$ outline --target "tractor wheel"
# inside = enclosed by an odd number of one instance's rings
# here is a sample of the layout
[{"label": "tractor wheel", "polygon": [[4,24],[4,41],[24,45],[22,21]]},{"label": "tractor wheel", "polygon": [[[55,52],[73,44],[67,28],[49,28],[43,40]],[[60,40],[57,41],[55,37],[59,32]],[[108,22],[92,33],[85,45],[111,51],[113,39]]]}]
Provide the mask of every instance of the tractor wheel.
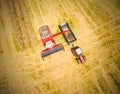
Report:
[{"label": "tractor wheel", "polygon": [[74,50],[75,49],[71,49],[72,54],[75,55]]},{"label": "tractor wheel", "polygon": [[78,64],[82,63],[81,62],[79,58],[76,58]]}]

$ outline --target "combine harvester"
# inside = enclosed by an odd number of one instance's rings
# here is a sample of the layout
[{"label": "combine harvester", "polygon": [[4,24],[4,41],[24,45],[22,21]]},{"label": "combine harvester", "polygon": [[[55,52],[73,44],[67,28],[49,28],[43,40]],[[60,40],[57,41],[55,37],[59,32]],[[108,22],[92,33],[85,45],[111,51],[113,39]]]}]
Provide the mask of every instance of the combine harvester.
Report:
[{"label": "combine harvester", "polygon": [[59,28],[61,32],[54,35],[52,35],[48,26],[47,25],[40,27],[39,31],[43,44],[46,49],[41,52],[41,57],[43,58],[56,52],[61,51],[59,50],[64,50],[64,48],[62,44],[56,44],[53,38],[57,36],[62,34],[68,45],[69,43],[69,45],[72,44],[73,48],[71,50],[74,56],[75,56],[78,63],[82,63],[85,62],[85,57],[82,53],[81,49],[77,46],[74,47],[74,42],[77,40],[75,36],[69,26],[68,23],[65,23],[60,25],[59,24]]},{"label": "combine harvester", "polygon": [[44,60],[44,56],[45,57],[59,51],[64,49],[62,44],[56,44],[50,31],[49,27],[46,25],[41,27],[40,26],[39,31],[44,47],[47,48],[41,52],[41,56]]}]

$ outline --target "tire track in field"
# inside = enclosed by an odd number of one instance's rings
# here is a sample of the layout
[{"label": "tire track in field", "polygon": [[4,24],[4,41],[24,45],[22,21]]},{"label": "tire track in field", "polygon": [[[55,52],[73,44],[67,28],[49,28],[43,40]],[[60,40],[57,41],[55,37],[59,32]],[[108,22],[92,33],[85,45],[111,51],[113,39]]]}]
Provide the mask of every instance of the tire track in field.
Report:
[{"label": "tire track in field", "polygon": [[43,2],[44,1],[40,1],[36,0],[35,2],[34,0],[35,5],[39,8],[38,12],[39,12],[42,20],[45,25],[47,22],[50,22],[44,17],[46,16],[46,12],[48,12],[44,9]]},{"label": "tire track in field", "polygon": [[41,13],[43,12],[40,12],[40,7],[39,9],[38,2],[37,4],[35,0],[30,0],[32,1],[28,0],[25,0],[25,2],[29,12],[30,12],[29,15],[31,15],[32,22],[36,23],[34,24],[37,25],[37,30],[39,26],[39,25],[43,23],[42,17]]},{"label": "tire track in field", "polygon": [[[0,41],[1,45],[0,43],[1,47],[0,45],[1,50],[0,48],[1,52],[1,55],[0,53],[1,57],[4,57],[4,54],[7,54],[7,49],[6,51],[7,46],[5,45],[6,43],[6,38],[5,40],[6,35],[5,37],[3,30],[4,32],[3,26],[2,28],[2,23],[0,21]],[[1,14],[0,16],[0,20],[4,20],[1,18]],[[3,36],[4,34],[4,38]],[[1,61],[2,63],[2,60]]]},{"label": "tire track in field", "polygon": [[[91,23],[89,24],[91,28],[94,28],[98,25],[93,21],[94,20],[90,18],[81,6],[78,5],[80,4],[76,3],[78,2],[73,0],[71,1],[73,5],[71,6],[72,8],[76,8],[77,11],[74,11],[76,12],[79,11],[77,12],[82,12],[81,13],[85,19],[86,19],[88,23]],[[73,6],[74,4],[74,7]],[[77,14],[78,13],[76,13],[76,14]]]},{"label": "tire track in field", "polygon": [[[116,81],[111,83],[112,84],[107,83],[105,79],[110,79],[107,75],[106,77],[108,78],[104,78],[103,73],[99,70],[103,69],[103,66],[98,66],[96,67],[85,74],[82,73],[82,75],[79,75],[79,74],[78,72],[77,75],[81,76],[79,77],[83,77],[81,78],[84,79],[82,83],[82,88],[83,87],[87,87],[87,85],[83,86],[85,85],[83,83],[89,83],[87,82],[83,82],[87,80],[86,79],[87,76],[87,79],[90,79],[86,81],[92,81],[90,82],[93,83],[98,90],[99,90],[99,94],[115,94],[113,93],[118,92],[116,94],[120,91],[116,88],[115,89],[114,91],[112,90],[110,86],[116,87],[116,86],[116,82],[119,87],[119,85],[117,81],[120,81],[118,79],[120,78],[116,79],[114,78],[118,77],[120,76],[115,76],[114,74],[115,77],[114,76],[112,81]],[[109,71],[107,70],[109,68],[105,68],[106,70],[103,71],[105,72]],[[109,65],[109,63],[106,64]],[[74,71],[75,73],[77,72],[75,71]]]},{"label": "tire track in field", "polygon": [[[111,18],[110,15],[107,13],[106,10],[103,9],[103,8],[101,8],[100,4],[98,2],[95,1],[94,2],[92,0],[88,0],[87,3],[85,1],[83,2],[86,6],[89,12],[88,13],[89,16],[91,16],[93,20],[94,19],[96,21],[97,24],[101,25],[102,24],[107,22],[112,19]],[[103,6],[106,6],[104,5],[105,3],[102,3]],[[102,1],[99,1],[99,2],[102,2]],[[92,10],[92,11],[91,10]],[[112,10],[111,11],[112,11]],[[90,12],[90,13],[89,13]]]},{"label": "tire track in field", "polygon": [[24,18],[23,22],[24,20],[24,23],[26,30],[29,41],[30,46],[32,46],[32,47],[38,44],[37,38],[36,38],[34,30],[29,16],[28,13],[27,9],[25,5],[24,1],[19,0],[19,5],[21,8],[22,17]]},{"label": "tire track in field", "polygon": [[39,12],[40,9],[39,8],[37,4],[39,4],[34,1],[36,0],[31,1],[33,0],[29,1],[31,0],[25,0],[24,3],[25,1],[25,5],[27,9],[28,13],[30,17],[31,22],[36,35],[37,39],[40,40],[39,32],[38,31],[41,24],[44,23],[42,19],[41,12]]},{"label": "tire track in field", "polygon": [[108,72],[103,69],[102,70],[102,76],[103,76],[105,80],[108,85],[108,87],[109,87],[112,94],[118,94],[120,91],[120,89],[119,89],[114,81],[114,79],[107,73]]},{"label": "tire track in field", "polygon": [[[87,93],[90,94],[88,93],[93,94],[99,94],[100,90],[97,86],[96,88],[96,85],[92,79],[91,80],[91,76],[92,75],[88,74],[85,76],[83,78],[81,74],[82,79],[84,79],[84,83],[82,85],[86,94]],[[88,83],[90,84],[85,84]]]},{"label": "tire track in field", "polygon": [[4,8],[1,12],[0,10],[0,20],[2,20],[4,24],[3,26],[0,21],[0,43],[1,47],[0,45],[0,50],[2,50],[2,53],[0,55],[0,94],[5,94],[10,93],[10,87],[9,78],[7,74],[7,70],[6,70],[7,68],[6,67],[7,63],[5,62],[12,56],[7,57],[9,56],[7,56],[8,54],[13,55],[13,52],[12,54],[10,53],[14,51],[13,47],[14,49],[13,45],[14,45],[12,41],[11,40],[11,30],[8,30],[12,28],[9,28],[9,26],[10,25],[9,22],[9,16],[7,15],[8,13],[7,9],[6,8],[7,8],[5,2],[4,0],[1,4],[3,5],[0,7],[4,7]]},{"label": "tire track in field", "polygon": [[[92,4],[92,3],[87,0],[88,1],[81,1],[81,4],[85,6],[84,7],[83,6],[84,10],[88,10],[86,11],[89,16],[93,19],[98,26],[102,23],[101,19],[98,17],[98,13],[96,13],[102,10],[98,9],[98,11],[96,11],[97,7],[97,6]],[[87,2],[87,3],[86,4],[86,2]],[[92,10],[92,11],[91,12],[91,10]]]},{"label": "tire track in field", "polygon": [[25,1],[27,7],[28,7],[30,12],[29,15],[31,15],[32,22],[35,22],[33,24],[35,25],[33,26],[37,28],[37,33],[38,31],[39,27],[43,22],[44,24],[43,18],[42,20],[43,16],[42,14],[41,16],[42,11],[41,13],[40,8],[38,5],[38,2],[34,1],[36,0],[32,0],[30,3],[30,0],[26,1],[28,0]]},{"label": "tire track in field", "polygon": [[[9,88],[10,90],[9,85],[7,75],[4,70],[1,70],[0,77],[0,92],[1,94],[5,94],[10,93]],[[2,67],[3,67],[3,66],[2,65]]]},{"label": "tire track in field", "polygon": [[[81,11],[83,14],[84,17],[85,15],[86,19],[88,19],[89,22],[90,20],[90,24],[89,24],[91,28],[99,27],[98,26],[98,25],[95,20],[96,19],[92,19],[92,18],[89,14],[88,16],[88,12],[87,12],[89,8],[88,8],[84,5],[82,1],[78,2],[80,1],[75,1],[76,5],[77,7],[78,5],[78,7]],[[79,3],[80,3],[80,4],[79,5]],[[93,24],[93,25],[92,26],[92,24]]]},{"label": "tire track in field", "polygon": [[[50,25],[53,24],[55,24],[51,22],[53,22],[53,20],[52,16],[49,10],[50,9],[48,8],[52,6],[49,6],[49,3],[49,1],[46,0],[46,1],[43,0],[43,1],[40,2],[39,0],[38,5],[39,6],[41,10],[41,14],[43,17],[42,18],[44,21],[44,25],[52,26]],[[46,2],[48,2],[48,5],[47,3]],[[36,0],[36,2],[37,2],[37,1]],[[52,12],[52,11],[51,10],[51,12]],[[50,30],[51,30],[51,29],[50,28]]]},{"label": "tire track in field", "polygon": [[[2,44],[3,46],[2,42],[2,38],[0,36],[0,55],[2,58],[3,52],[3,47]],[[0,25],[1,27],[1,22]],[[1,28],[0,30],[1,31]],[[0,34],[1,36],[1,33]]]},{"label": "tire track in field", "polygon": [[[57,12],[60,10],[56,9],[59,7],[59,3],[57,1],[51,2],[50,0],[46,1],[48,2],[47,4],[45,0],[42,5],[43,5],[43,9],[46,9],[44,10],[48,12],[46,14],[48,15],[45,15],[45,19],[47,19],[47,23],[45,24],[48,24],[51,28],[51,32],[52,30],[53,34],[57,32],[58,32],[59,28],[58,30],[58,24],[61,24],[59,23],[58,23],[58,19],[61,18],[61,14],[63,13]],[[48,20],[49,20],[49,21],[48,22]]]},{"label": "tire track in field", "polygon": [[[0,25],[0,33],[1,47],[1,51],[2,49],[1,53],[4,58],[4,55],[7,59],[13,56],[15,56],[15,53],[12,52],[16,52],[14,45],[13,39],[13,35],[12,37],[13,33],[12,29],[13,30],[11,27],[11,23],[10,20],[11,22],[8,10],[7,5],[5,1],[2,2],[1,3],[1,9],[3,6],[3,8],[0,12],[0,22],[1,20]],[[10,56],[9,57],[5,56],[9,54]]]},{"label": "tire track in field", "polygon": [[117,1],[113,0],[108,0],[110,1],[106,0],[105,0],[107,4],[111,7],[112,12],[114,13],[114,18],[117,14],[117,17],[120,13],[119,9],[120,9],[119,7],[118,9],[114,2],[118,3],[119,5],[120,3],[116,0]]},{"label": "tire track in field", "polygon": [[[14,31],[12,27],[11,19],[9,13],[6,1],[3,1],[3,6],[4,4],[3,8],[4,7],[2,14],[5,26],[4,24],[4,28],[2,28],[3,30],[2,32],[3,34],[2,38],[3,36],[2,41],[3,41],[2,46],[4,50],[3,51],[3,55],[6,57],[4,58],[3,59],[7,58],[5,59],[9,60],[11,57],[11,59],[16,58],[17,58],[17,51],[20,50],[20,49],[15,46],[18,46],[15,40],[16,40],[16,37],[13,35],[15,35]],[[5,52],[6,50],[6,54]]]},{"label": "tire track in field", "polygon": [[[101,24],[105,23],[112,19],[111,15],[108,13],[107,12],[102,6],[101,8],[100,2],[102,2],[102,0],[98,2],[97,0],[93,2],[92,0],[87,0],[94,6],[95,5],[94,13],[98,16],[99,20],[100,18],[102,22]],[[105,6],[105,3],[103,3],[103,6]]]},{"label": "tire track in field", "polygon": [[[14,58],[10,58],[13,56],[14,50],[13,48],[12,50],[13,42],[11,42],[11,35],[13,34],[11,34],[14,30],[12,32],[12,27],[9,21],[10,21],[9,19],[7,6],[5,0],[4,3],[2,2],[3,6],[4,4],[4,9],[1,10],[3,10],[2,13],[2,17],[4,24],[4,28],[1,28],[2,37],[3,41],[2,40],[3,44],[2,42],[3,45],[2,46],[4,49],[4,58],[1,58],[3,59],[0,61],[6,65],[2,66],[0,66],[0,67],[4,67],[4,66],[8,68],[5,68],[3,71],[3,73],[7,73],[5,74],[8,78],[7,81],[5,80],[7,79],[2,79],[1,82],[3,82],[3,87],[1,83],[0,85],[1,87],[0,89],[0,93],[3,94],[7,93],[8,92],[15,94],[21,93],[22,94],[23,94],[23,87],[21,83],[21,81],[22,83],[21,78],[19,74],[19,71],[17,71],[16,67],[17,69],[16,63],[19,63],[17,62],[13,63],[15,64],[12,64],[11,59],[16,59],[17,61],[16,55],[18,54],[15,54]],[[9,48],[10,50],[12,53],[13,54],[9,53]],[[6,60],[5,61],[4,63],[2,60]],[[4,80],[6,81],[6,83],[5,84]],[[9,67],[11,64],[11,68]],[[3,77],[5,76],[3,75],[2,75]],[[1,16],[1,12],[0,14]],[[16,19],[18,19],[17,17]],[[16,24],[15,22],[14,24]]]},{"label": "tire track in field", "polygon": [[12,20],[12,23],[16,36],[21,47],[22,49],[24,46],[23,35],[21,31],[21,28],[19,22],[17,18],[17,15],[14,4],[13,5],[14,1],[12,0],[10,3],[9,0],[6,0],[9,11],[10,16]]},{"label": "tire track in field", "polygon": [[22,48],[26,48],[30,46],[29,38],[27,34],[27,30],[24,22],[25,17],[24,19],[23,15],[22,10],[20,5],[18,1],[16,0],[12,1],[14,2],[13,5],[15,6],[15,10],[17,14],[17,18],[20,26],[23,39],[24,43],[24,47]]},{"label": "tire track in field", "polygon": [[[69,14],[68,13],[69,12],[69,6],[66,6],[66,3],[65,3],[66,1],[61,2],[60,0],[58,2],[60,7],[60,10],[62,10],[62,11],[60,11],[61,16],[65,16],[65,15],[68,16]],[[65,18],[64,17],[62,18],[62,17],[60,17],[62,20],[59,20],[63,22],[63,21],[67,21],[68,18],[65,17]],[[70,14],[72,14],[70,13]],[[66,7],[65,6],[66,6]],[[66,14],[67,14],[67,15]]]},{"label": "tire track in field", "polygon": [[[35,36],[34,31],[31,24],[30,20],[27,13],[26,7],[24,7],[22,6],[22,9],[21,6],[22,5],[24,5],[25,6],[24,3],[21,2],[21,5],[15,0],[12,0],[8,5],[10,15],[11,15],[12,22],[14,30],[16,34],[16,38],[17,37],[21,47],[24,49],[24,48],[31,47],[31,45],[33,45],[37,44],[37,41]],[[29,37],[30,35],[31,37],[31,38]],[[8,0],[7,3],[9,2]]]},{"label": "tire track in field", "polygon": [[[114,63],[110,63],[112,64],[108,64],[107,66],[103,66],[104,69],[107,73],[113,80],[118,89],[120,90],[120,70],[118,66]],[[113,60],[112,60],[113,62],[115,61]],[[113,72],[113,70],[114,70],[114,71]]]},{"label": "tire track in field", "polygon": [[108,87],[108,85],[105,80],[103,76],[102,77],[102,72],[101,71],[102,65],[101,67],[93,71],[92,70],[90,74],[93,75],[91,77],[93,81],[98,88],[100,92],[98,93],[101,94],[111,94],[111,88]]},{"label": "tire track in field", "polygon": [[[107,22],[107,23],[105,23],[94,29],[93,29],[93,31],[97,30],[98,29],[104,28],[105,26],[107,26],[107,25],[110,26],[111,31],[112,29],[115,29],[111,27],[112,25],[114,25],[114,27],[116,27],[116,25],[112,24],[115,23],[115,21],[120,20],[120,16],[117,16],[115,19],[111,19],[110,21]],[[120,25],[118,24],[118,25]],[[119,22],[118,22],[119,23]],[[111,25],[111,26],[110,26]]]},{"label": "tire track in field", "polygon": [[112,9],[109,4],[105,3],[107,1],[101,0],[102,1],[98,0],[97,0],[97,4],[98,2],[101,7],[102,9],[103,7],[103,11],[104,10],[108,13],[111,18],[115,18],[114,17],[115,14],[113,14],[114,10],[113,12]]}]

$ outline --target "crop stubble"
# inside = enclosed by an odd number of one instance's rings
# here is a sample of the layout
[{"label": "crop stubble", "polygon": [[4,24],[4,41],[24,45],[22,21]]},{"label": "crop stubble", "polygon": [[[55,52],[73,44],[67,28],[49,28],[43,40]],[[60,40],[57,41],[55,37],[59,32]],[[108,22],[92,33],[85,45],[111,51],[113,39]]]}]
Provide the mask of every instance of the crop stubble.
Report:
[{"label": "crop stubble", "polygon": [[[0,57],[0,93],[3,94],[9,93],[16,94],[99,94],[118,94],[120,91],[120,59],[119,61],[120,53],[120,20],[120,13],[119,0],[73,0],[66,0],[62,1],[60,0],[22,0],[11,0],[11,2],[8,0],[2,0],[0,4]],[[44,61],[41,59],[40,54],[41,50],[44,49],[40,39],[38,30],[40,25],[48,24],[50,27],[52,33],[60,32],[58,29],[57,25],[61,23],[66,21],[70,23],[70,25],[78,40],[77,40],[76,44],[80,46],[83,50],[84,54],[86,55],[87,59],[86,63],[78,65],[71,53],[70,48],[65,42],[62,36],[55,38],[57,43],[63,43],[65,50],[57,53],[50,56],[46,57]]]}]

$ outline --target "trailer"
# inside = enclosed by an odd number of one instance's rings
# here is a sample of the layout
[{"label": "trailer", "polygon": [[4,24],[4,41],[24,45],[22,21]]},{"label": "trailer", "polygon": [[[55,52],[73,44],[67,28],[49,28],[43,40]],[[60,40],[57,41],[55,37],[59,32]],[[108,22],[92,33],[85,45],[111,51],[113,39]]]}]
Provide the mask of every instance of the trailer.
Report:
[{"label": "trailer", "polygon": [[64,23],[60,25],[58,25],[58,26],[61,32],[65,32],[67,33],[63,33],[63,36],[67,43],[68,45],[69,43],[69,45],[74,43],[77,39],[69,26],[69,24],[68,23]]}]

